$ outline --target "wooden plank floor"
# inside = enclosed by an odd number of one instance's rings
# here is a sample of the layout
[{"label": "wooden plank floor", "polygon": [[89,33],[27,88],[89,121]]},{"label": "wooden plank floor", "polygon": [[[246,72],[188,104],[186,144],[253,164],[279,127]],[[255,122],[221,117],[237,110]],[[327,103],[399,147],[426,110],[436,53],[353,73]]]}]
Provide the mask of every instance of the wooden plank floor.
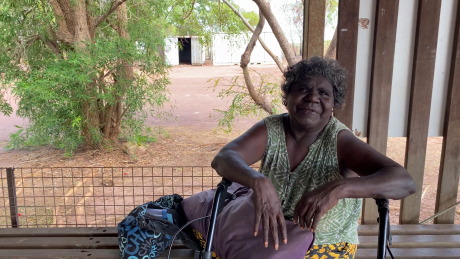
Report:
[{"label": "wooden plank floor", "polygon": [[[45,228],[29,229],[25,228],[13,229],[0,229],[0,258],[104,258],[120,258],[120,253],[118,248],[117,229],[112,227],[109,228]],[[390,248],[397,259],[417,258],[460,258],[460,225],[398,225],[391,227],[393,236],[393,243]],[[375,258],[376,254],[378,226],[374,225],[361,225],[358,229],[360,243],[355,259],[362,259]],[[173,246],[171,257],[177,259],[193,258],[194,252],[185,246],[178,240]],[[167,259],[167,251],[158,258]]]}]

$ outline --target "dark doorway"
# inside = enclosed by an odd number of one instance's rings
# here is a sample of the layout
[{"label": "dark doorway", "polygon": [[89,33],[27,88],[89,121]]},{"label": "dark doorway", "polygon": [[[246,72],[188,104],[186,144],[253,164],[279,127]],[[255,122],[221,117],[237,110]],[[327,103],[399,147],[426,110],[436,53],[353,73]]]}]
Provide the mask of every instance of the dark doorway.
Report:
[{"label": "dark doorway", "polygon": [[186,64],[191,65],[191,38],[179,38],[179,40],[182,46],[182,49],[179,48],[179,64]]}]

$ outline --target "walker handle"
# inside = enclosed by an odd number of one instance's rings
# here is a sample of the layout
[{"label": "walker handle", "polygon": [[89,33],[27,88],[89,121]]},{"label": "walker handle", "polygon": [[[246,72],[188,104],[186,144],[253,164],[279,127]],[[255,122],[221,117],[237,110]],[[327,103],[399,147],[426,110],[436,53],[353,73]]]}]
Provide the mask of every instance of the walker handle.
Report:
[{"label": "walker handle", "polygon": [[228,197],[233,200],[237,197],[236,196],[227,192],[228,187],[231,186],[232,182],[222,177],[222,181],[218,184],[216,189],[213,203],[211,213],[211,217],[208,229],[208,233],[207,237],[205,250],[203,251],[202,256],[203,259],[211,259],[212,257],[211,246],[212,248],[213,237],[216,223],[218,215],[222,212],[226,198]]},{"label": "walker handle", "polygon": [[376,203],[378,207],[379,217],[377,220],[379,224],[378,243],[377,259],[385,259],[386,257],[386,250],[387,244],[391,244],[391,236],[389,220],[389,200],[387,199],[375,199]]}]

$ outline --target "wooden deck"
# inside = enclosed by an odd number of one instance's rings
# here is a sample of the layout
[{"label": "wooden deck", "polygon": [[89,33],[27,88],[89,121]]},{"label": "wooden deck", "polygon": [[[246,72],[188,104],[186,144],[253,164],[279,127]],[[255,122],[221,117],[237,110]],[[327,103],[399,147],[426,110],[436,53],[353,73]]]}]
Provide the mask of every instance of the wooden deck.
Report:
[{"label": "wooden deck", "polygon": [[[32,228],[0,229],[0,258],[108,258],[121,258],[118,246],[117,229],[112,227],[110,228]],[[393,243],[390,248],[397,259],[419,258],[460,258],[460,225],[398,225],[392,227]],[[376,258],[377,238],[378,229],[376,225],[362,225],[358,228],[360,243],[356,259]],[[193,258],[194,251],[188,249],[180,242],[174,242],[171,258],[178,259]],[[158,258],[167,258],[167,252]]]}]

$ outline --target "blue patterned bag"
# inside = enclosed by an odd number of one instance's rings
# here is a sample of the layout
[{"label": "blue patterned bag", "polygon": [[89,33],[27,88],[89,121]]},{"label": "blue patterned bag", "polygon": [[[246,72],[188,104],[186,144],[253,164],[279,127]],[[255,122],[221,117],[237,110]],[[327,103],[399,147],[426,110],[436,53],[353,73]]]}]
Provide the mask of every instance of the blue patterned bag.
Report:
[{"label": "blue patterned bag", "polygon": [[[148,202],[136,208],[127,215],[118,225],[118,241],[122,259],[154,259],[162,254],[172,241],[172,237],[185,223],[185,217],[182,210],[181,203],[183,198],[175,193],[174,195],[164,196],[154,202]],[[191,249],[197,250],[201,250],[199,243],[191,232],[191,228],[187,227],[177,235],[176,239],[182,240],[183,244]],[[145,212],[149,209],[157,209],[166,210],[166,213],[170,215],[168,219],[152,216]]]}]

